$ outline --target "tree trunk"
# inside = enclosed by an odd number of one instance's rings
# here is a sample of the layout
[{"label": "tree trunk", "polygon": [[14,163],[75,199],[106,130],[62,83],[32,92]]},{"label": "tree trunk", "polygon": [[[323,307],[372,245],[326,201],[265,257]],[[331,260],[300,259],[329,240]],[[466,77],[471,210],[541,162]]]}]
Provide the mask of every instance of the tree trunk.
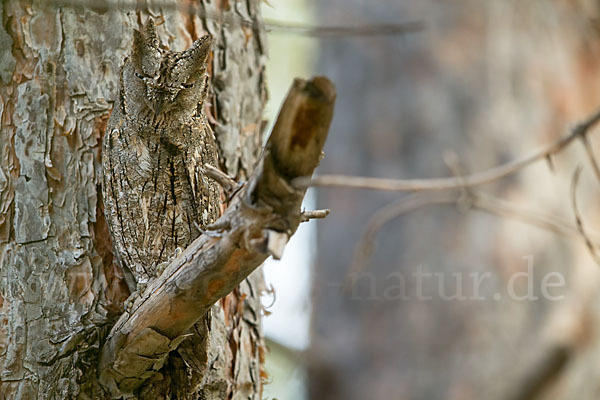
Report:
[{"label": "tree trunk", "polygon": [[[95,8],[71,7],[52,8],[43,2],[8,1],[0,4],[3,25],[0,29],[0,121],[0,308],[2,318],[0,326],[0,398],[23,399],[109,398],[97,381],[98,356],[102,342],[123,310],[123,303],[129,294],[120,269],[113,261],[111,245],[101,203],[101,141],[118,85],[119,68],[131,48],[132,32],[151,16],[160,23],[158,30],[162,42],[180,51],[205,32],[214,35],[210,117],[220,149],[221,168],[239,180],[248,177],[257,159],[261,143],[261,116],[266,97],[264,82],[265,38],[260,26],[259,0],[240,2],[199,0],[179,2],[182,7],[198,6],[196,14],[176,10],[177,1],[161,2],[161,7],[138,3],[137,9],[115,9],[108,3],[91,2]],[[247,278],[235,291],[213,306],[209,313],[192,328],[191,335],[170,356],[162,369],[137,391],[134,398],[223,399],[261,399],[262,380],[261,360],[263,349],[259,295],[264,286],[260,270]],[[241,20],[259,22],[251,25],[241,24]]]}]

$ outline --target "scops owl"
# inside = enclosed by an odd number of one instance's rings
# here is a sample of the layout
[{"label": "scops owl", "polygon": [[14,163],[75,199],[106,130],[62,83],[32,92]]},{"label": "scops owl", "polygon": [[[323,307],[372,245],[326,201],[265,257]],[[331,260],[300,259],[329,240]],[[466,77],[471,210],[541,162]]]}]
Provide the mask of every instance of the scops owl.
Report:
[{"label": "scops owl", "polygon": [[173,257],[177,248],[185,248],[200,234],[199,229],[214,221],[219,215],[220,190],[216,183],[205,175],[202,168],[205,163],[218,167],[217,145],[204,113],[204,102],[208,85],[206,70],[211,44],[211,37],[207,35],[195,41],[190,48],[182,52],[168,51],[159,41],[153,21],[149,19],[141,31],[134,31],[133,50],[122,66],[120,78],[120,92],[107,126],[103,141],[103,198],[106,216],[117,261],[124,270],[126,282],[132,291],[157,275],[157,267]]}]

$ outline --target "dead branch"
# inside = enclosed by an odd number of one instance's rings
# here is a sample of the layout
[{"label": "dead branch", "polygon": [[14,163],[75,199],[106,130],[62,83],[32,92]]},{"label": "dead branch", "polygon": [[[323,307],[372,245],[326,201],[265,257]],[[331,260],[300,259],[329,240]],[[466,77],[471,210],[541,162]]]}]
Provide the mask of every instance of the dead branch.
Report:
[{"label": "dead branch", "polygon": [[142,296],[135,302],[130,313],[123,314],[111,331],[101,351],[99,370],[101,383],[116,398],[132,392],[161,368],[169,353],[185,340],[188,329],[206,313],[213,304],[231,291],[271,254],[279,257],[286,242],[296,230],[301,219],[300,207],[306,190],[294,188],[290,182],[297,177],[311,175],[318,164],[333,113],[335,88],[327,78],[317,77],[310,81],[296,80],[286,98],[265,149],[264,155],[247,183],[234,197],[224,214],[215,224],[228,228],[216,236],[202,235],[166,268],[162,275],[149,284]]},{"label": "dead branch", "polygon": [[490,169],[465,176],[433,179],[411,179],[401,180],[337,175],[326,175],[309,178],[304,177],[296,179],[293,184],[298,187],[318,186],[323,187],[340,187],[389,191],[413,192],[418,191],[438,191],[459,189],[478,186],[491,183],[517,172],[526,167],[540,160],[551,160],[551,157],[560,152],[578,138],[582,139],[591,162],[600,180],[600,169],[597,164],[586,139],[588,133],[600,120],[600,109],[597,112],[581,123],[572,128],[569,134],[523,158],[512,161]]}]

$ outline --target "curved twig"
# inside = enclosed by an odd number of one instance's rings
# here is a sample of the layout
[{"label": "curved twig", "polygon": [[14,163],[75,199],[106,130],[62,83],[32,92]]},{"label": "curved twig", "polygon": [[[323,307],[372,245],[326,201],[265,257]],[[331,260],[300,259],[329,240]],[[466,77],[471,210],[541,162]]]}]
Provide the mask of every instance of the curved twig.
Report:
[{"label": "curved twig", "polygon": [[579,211],[577,201],[577,188],[579,181],[582,169],[579,165],[575,171],[572,178],[571,185],[571,196],[572,206],[576,222],[577,229],[584,241],[592,257],[598,266],[600,263],[600,257],[596,251],[596,247],[586,232],[583,224],[583,220]]},{"label": "curved twig", "polygon": [[[594,242],[592,236],[599,242],[600,234],[589,234],[583,228],[583,224],[576,203],[575,193],[576,179],[575,183],[572,188],[573,198],[573,207],[575,211],[577,226],[572,225],[568,220],[529,210],[520,209],[509,203],[482,192],[469,191],[469,197],[471,209],[479,210],[500,217],[512,218],[533,226],[550,231],[563,236],[583,240],[600,266],[600,258],[596,254]],[[419,193],[408,195],[378,210],[369,221],[362,237],[356,246],[353,261],[348,271],[347,278],[355,276],[364,270],[373,251],[376,233],[386,224],[399,217],[422,207],[433,205],[456,205],[460,201],[461,193],[449,191],[436,193]]]}]

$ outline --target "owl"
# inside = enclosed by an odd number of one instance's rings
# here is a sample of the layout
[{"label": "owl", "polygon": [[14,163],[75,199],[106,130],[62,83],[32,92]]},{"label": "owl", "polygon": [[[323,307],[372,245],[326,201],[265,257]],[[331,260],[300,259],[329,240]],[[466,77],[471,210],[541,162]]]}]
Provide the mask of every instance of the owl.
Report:
[{"label": "owl", "polygon": [[154,23],[151,18],[140,31],[134,30],[132,53],[125,61],[120,74],[119,95],[109,119],[103,141],[102,157],[103,171],[103,200],[105,213],[117,261],[123,269],[128,286],[133,291],[158,275],[158,267],[171,259],[178,248],[183,249],[199,236],[201,229],[219,217],[220,191],[218,184],[203,173],[203,165],[208,164],[218,168],[218,154],[216,141],[204,115],[204,103],[207,91],[207,61],[211,47],[211,37],[207,35],[195,41],[190,48],[182,52],[169,51],[162,46],[156,32]]}]

